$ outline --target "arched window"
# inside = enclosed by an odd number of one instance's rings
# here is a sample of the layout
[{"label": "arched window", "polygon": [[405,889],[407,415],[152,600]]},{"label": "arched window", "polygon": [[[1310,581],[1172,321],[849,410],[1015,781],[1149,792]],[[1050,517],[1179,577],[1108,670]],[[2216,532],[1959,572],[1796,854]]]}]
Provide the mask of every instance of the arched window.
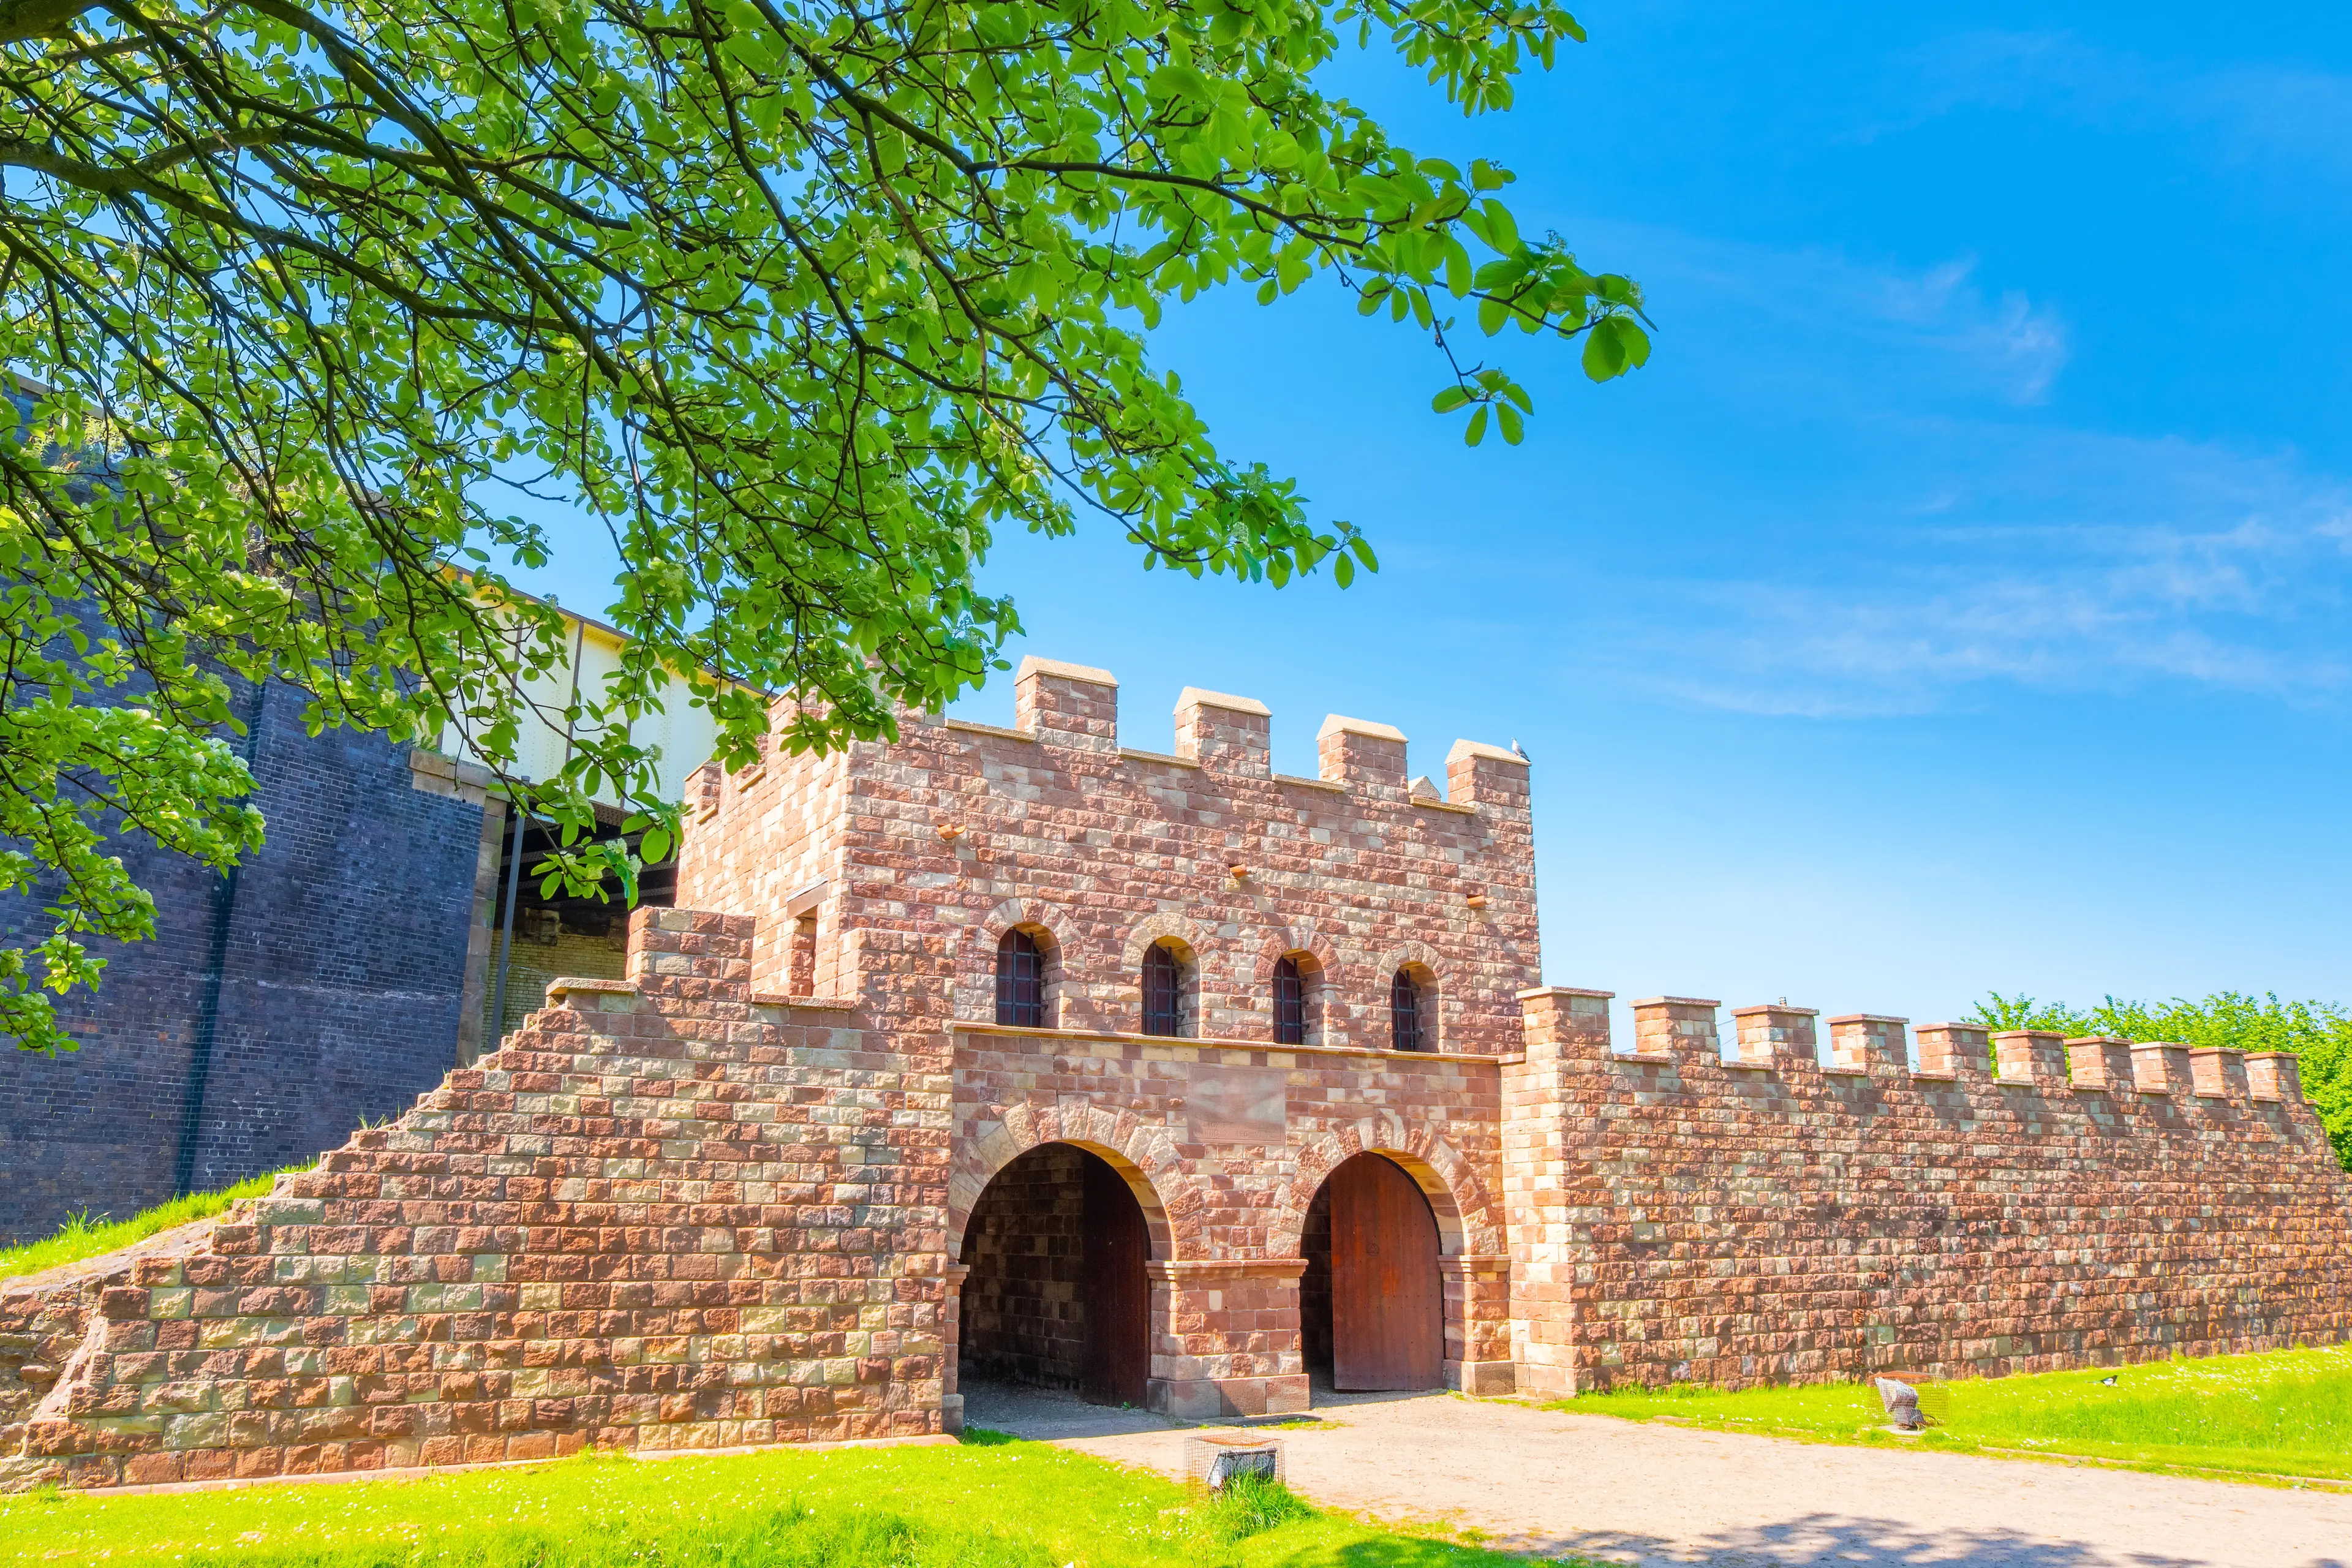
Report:
[{"label": "arched window", "polygon": [[1001,1025],[1043,1027],[1045,1017],[1043,952],[1035,937],[1027,931],[1016,928],[1005,933],[999,945],[996,972],[996,1021]]},{"label": "arched window", "polygon": [[1391,989],[1392,1048],[1401,1051],[1418,1051],[1424,1049],[1424,1026],[1422,1014],[1423,991],[1408,969],[1400,968],[1393,976]]},{"label": "arched window", "polygon": [[1285,956],[1276,964],[1273,980],[1274,1027],[1275,1043],[1281,1045],[1304,1045],[1307,1037],[1306,987],[1298,963],[1294,957]]},{"label": "arched window", "polygon": [[1145,953],[1142,968],[1142,1032],[1147,1035],[1174,1037],[1181,1034],[1181,966],[1175,950],[1164,942],[1154,943]]}]

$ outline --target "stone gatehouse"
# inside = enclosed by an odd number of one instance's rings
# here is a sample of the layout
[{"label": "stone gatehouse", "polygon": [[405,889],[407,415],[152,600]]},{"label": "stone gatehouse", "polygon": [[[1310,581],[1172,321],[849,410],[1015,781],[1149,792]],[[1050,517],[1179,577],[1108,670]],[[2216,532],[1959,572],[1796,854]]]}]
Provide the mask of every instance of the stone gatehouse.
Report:
[{"label": "stone gatehouse", "polygon": [[1121,746],[1115,680],[1105,672],[1030,659],[1019,673],[1014,729],[909,717],[900,742],[694,777],[676,909],[637,913],[625,979],[564,981],[504,1047],[215,1226],[0,1291],[0,1479],[100,1485],[534,1458],[583,1447],[709,1447],[954,1430],[963,1375],[1025,1379],[1194,1416],[1302,1409],[1322,1384],[1563,1394],[1620,1382],[1811,1380],[1885,1370],[1957,1376],[2342,1339],[2352,1318],[2352,1190],[2299,1091],[2291,1058],[1942,1026],[1777,1005],[1737,1008],[1686,996],[1633,1002],[1632,1039],[1611,1040],[1607,993],[1541,984],[1526,763],[1508,750],[1455,742],[1443,789],[1405,773],[1405,737],[1381,723],[1329,718],[1316,779],[1274,773],[1263,705],[1187,689],[1168,753]]}]

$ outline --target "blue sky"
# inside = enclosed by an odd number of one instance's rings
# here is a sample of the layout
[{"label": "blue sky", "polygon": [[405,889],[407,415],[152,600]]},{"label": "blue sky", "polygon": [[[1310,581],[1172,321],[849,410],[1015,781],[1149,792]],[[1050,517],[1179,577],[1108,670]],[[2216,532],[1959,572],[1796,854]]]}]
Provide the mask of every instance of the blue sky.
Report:
[{"label": "blue sky", "polygon": [[[1414,770],[1437,773],[1453,737],[1520,741],[1533,756],[1547,978],[1563,984],[1948,1018],[1990,987],[2074,1001],[2240,988],[2352,1001],[2344,970],[2352,668],[2352,24],[2317,7],[1710,5],[1615,0],[1580,12],[1592,40],[1525,84],[1512,114],[1465,122],[1395,67],[1351,62],[1344,84],[1420,153],[1505,161],[1522,231],[1559,230],[1585,261],[1640,278],[1658,325],[1651,366],[1628,381],[1591,387],[1568,350],[1499,341],[1538,400],[1525,446],[1470,448],[1428,406],[1441,364],[1410,330],[1360,321],[1335,289],[1314,288],[1267,310],[1235,293],[1174,312],[1156,340],[1231,454],[1292,473],[1320,511],[1365,529],[1385,570],[1345,594],[1322,578],[1279,592],[1144,574],[1116,539],[1002,542],[987,580],[1019,597],[1032,651],[1116,670],[1129,744],[1165,748],[1175,692],[1188,683],[1261,697],[1276,710],[1276,766],[1311,773],[1314,729],[1328,710],[1392,721],[1412,737]],[[1009,680],[967,703],[971,717],[1007,719]]]}]

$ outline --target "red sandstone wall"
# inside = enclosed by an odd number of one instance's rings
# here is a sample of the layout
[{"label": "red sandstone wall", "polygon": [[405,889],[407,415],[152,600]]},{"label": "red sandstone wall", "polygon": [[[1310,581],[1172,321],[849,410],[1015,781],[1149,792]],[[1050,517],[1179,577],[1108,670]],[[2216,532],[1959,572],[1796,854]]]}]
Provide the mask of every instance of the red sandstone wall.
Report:
[{"label": "red sandstone wall", "polygon": [[[776,755],[772,748],[761,763],[734,774],[723,773],[714,762],[698,772],[688,797],[692,818],[679,847],[677,906],[758,917],[751,973],[753,988],[762,993],[837,995],[854,989],[834,965],[840,948],[835,889],[841,878],[846,759],[839,754],[824,757]],[[814,964],[804,984],[794,984],[788,906],[793,894],[825,885],[807,910],[817,922]]]},{"label": "red sandstone wall", "polygon": [[[1122,748],[1116,682],[1101,672],[1030,659],[1018,676],[1013,731],[908,716],[897,745],[861,745],[830,762],[775,758],[751,782],[730,781],[686,841],[679,901],[760,916],[761,982],[775,985],[784,894],[826,877],[817,991],[837,991],[906,1031],[960,1020],[983,1028],[956,1037],[955,1234],[992,1173],[1054,1124],[1093,1118],[1071,1136],[1118,1155],[1165,1210],[1154,1255],[1160,1304],[1153,1373],[1165,1397],[1190,1413],[1289,1406],[1306,1396],[1296,1311],[1304,1208],[1330,1165],[1368,1145],[1395,1150],[1455,1221],[1445,1284],[1453,1369],[1479,1388],[1507,1382],[1509,1342],[1494,1174],[1496,1078],[1491,1066],[1213,1047],[1271,1037],[1271,970],[1284,953],[1301,953],[1311,974],[1310,1046],[1389,1047],[1388,980],[1402,963],[1422,964],[1436,980],[1435,1049],[1496,1058],[1518,1048],[1517,991],[1539,976],[1526,765],[1509,753],[1461,742],[1449,758],[1445,794],[1406,776],[1404,738],[1381,724],[1334,719],[1324,724],[1318,779],[1274,774],[1266,710],[1251,700],[1188,690],[1179,705],[1171,752]],[[995,946],[1017,924],[1046,940],[1049,1028],[992,1035]],[[1194,960],[1190,1046],[1139,1040],[1142,949],[1160,936],[1181,941]],[[1276,1079],[1276,1127],[1254,1133],[1210,1127],[1195,1116],[1193,1075],[1229,1065]],[[1058,1106],[1084,1100],[1087,1117],[1062,1118]]]},{"label": "red sandstone wall", "polygon": [[1517,1048],[1517,991],[1540,978],[1526,765],[1507,752],[1460,742],[1448,763],[1447,797],[1410,791],[1403,739],[1383,726],[1334,719],[1325,726],[1320,779],[1288,778],[1271,773],[1266,712],[1250,700],[1187,691],[1172,754],[1120,748],[1116,683],[1101,673],[1031,659],[1016,682],[1022,728],[1012,731],[909,715],[898,745],[859,744],[843,760],[775,759],[749,788],[730,782],[713,816],[688,835],[680,866],[679,903],[760,915],[762,982],[770,976],[780,898],[815,877],[832,877],[820,937],[820,994],[921,977],[937,983],[910,1001],[969,1020],[992,1019],[995,945],[1012,925],[1034,924],[1049,938],[1049,1021],[1086,1030],[1138,1030],[1142,947],[1162,935],[1181,939],[1197,955],[1195,1037],[1267,1039],[1272,966],[1286,952],[1308,954],[1320,1001],[1309,1044],[1389,1045],[1388,978],[1405,962],[1426,963],[1439,984],[1438,1049],[1497,1054]]},{"label": "red sandstone wall", "polygon": [[2076,1041],[2072,1057],[2055,1035],[2000,1037],[2005,1077],[1989,1073],[1984,1033],[1946,1025],[1922,1030],[1923,1058],[1944,1070],[1910,1070],[1899,1018],[1837,1020],[1832,1068],[1819,1065],[1811,1015],[1797,1009],[1748,1009],[1738,1066],[1723,1063],[1710,1002],[1636,1004],[1638,1055],[1612,1056],[1599,993],[1544,992],[1529,996],[1529,1053],[1505,1086],[1522,1161],[1511,1194],[1527,1389],[1688,1380],[1730,1386],[1895,1372],[1960,1377],[2337,1341],[2352,1330],[2352,1188],[2294,1084],[2292,1061],[2163,1048]]},{"label": "red sandstone wall", "polygon": [[156,1482],[543,1457],[590,1445],[670,1448],[938,1432],[940,1417],[946,1173],[944,1041],[828,1026],[843,1015],[749,1003],[750,920],[648,910],[636,915],[634,987],[572,993],[478,1068],[459,1070],[393,1126],[361,1132],[314,1170],[238,1208],[184,1253],[116,1258],[87,1277],[13,1281],[0,1290],[0,1346],[48,1374],[33,1400],[0,1407],[0,1484]]},{"label": "red sandstone wall", "polygon": [[[1474,1391],[1565,1392],[1625,1379],[1752,1383],[1879,1371],[1990,1372],[2344,1338],[2352,1276],[2352,1198],[2286,1063],[2081,1043],[2008,1037],[2003,1079],[1987,1076],[1980,1036],[1921,1030],[1932,1072],[1907,1068],[1900,1019],[1840,1023],[1838,1071],[1815,1063],[1811,1014],[1746,1009],[1742,1046],[1771,1059],[1723,1064],[1710,1002],[1637,1003],[1636,1055],[1610,1054],[1605,993],[1527,991],[1538,964],[1525,767],[1488,748],[1457,747],[1444,803],[1411,795],[1394,733],[1349,721],[1326,727],[1323,782],[1273,777],[1255,705],[1188,692],[1172,757],[1118,749],[1115,690],[1098,673],[1032,664],[1020,682],[1020,731],[911,721],[905,743],[729,780],[687,839],[681,893],[730,913],[640,912],[628,986],[572,990],[501,1051],[199,1237],[59,1278],[0,1285],[0,1361],[32,1372],[1,1392],[0,1479],[104,1484],[535,1457],[589,1444],[677,1448],[936,1431],[957,1421],[955,1255],[990,1180],[1024,1152],[1058,1140],[1097,1150],[1127,1176],[1152,1230],[1152,1377],[1159,1403],[1183,1415],[1299,1408],[1307,1394],[1298,1312],[1306,1210],[1331,1168],[1370,1148],[1412,1171],[1440,1218],[1449,1375]],[[996,937],[1024,921],[1052,936],[1055,1028],[1007,1030],[988,1020]],[[1164,934],[1191,945],[1201,978],[1195,1039],[1132,1035],[1141,945]],[[1387,973],[1407,960],[1434,970],[1443,990],[1442,1054],[1382,1052]],[[1329,1005],[1308,1047],[1270,1046],[1266,977],[1286,950],[1322,965]],[[789,1003],[786,926],[803,900],[820,916],[814,999]]]},{"label": "red sandstone wall", "polygon": [[1420,1182],[1440,1222],[1448,1383],[1477,1392],[1507,1392],[1511,1374],[1502,1204],[1493,1183],[1497,1159],[1497,1064],[1486,1058],[1344,1049],[1250,1049],[1131,1038],[1115,1040],[981,1026],[955,1033],[953,1152],[947,1224],[951,1238],[963,1235],[995,1175],[1027,1150],[1058,1140],[1086,1144],[1121,1169],[1144,1206],[1152,1241],[1155,1403],[1179,1415],[1200,1416],[1304,1409],[1308,1390],[1297,1306],[1306,1214],[1323,1181],[1340,1162],[1368,1148],[1388,1153]]},{"label": "red sandstone wall", "polygon": [[1835,1070],[1814,1062],[1809,1014],[1750,1009],[1744,1045],[1771,1059],[1724,1065],[1708,1002],[1637,1003],[1637,1055],[1610,1055],[1603,993],[1530,992],[1526,1058],[1239,1047],[936,1024],[914,963],[877,973],[887,1016],[930,1021],[885,1033],[835,1009],[753,1000],[747,919],[651,910],[638,916],[632,986],[572,991],[506,1049],[205,1234],[0,1291],[0,1355],[26,1368],[0,1410],[1,1484],[144,1482],[528,1458],[596,1444],[674,1448],[937,1431],[954,1420],[952,1256],[990,1180],[1026,1149],[1069,1141],[1100,1152],[1130,1178],[1153,1235],[1152,1375],[1160,1404],[1182,1415],[1297,1408],[1305,1394],[1298,1320],[1301,1231],[1322,1177],[1360,1149],[1387,1151],[1420,1178],[1440,1217],[1450,1373],[1471,1388],[1595,1387],[1620,1379],[1753,1383],[1883,1371],[1994,1372],[2343,1338],[2352,1229],[2347,1186],[2285,1062],[2090,1041],[2032,1036],[2002,1037],[2003,1078],[1987,1075],[1980,1032],[1922,1030],[1933,1072],[1907,1069],[1899,1019],[1839,1022]]}]

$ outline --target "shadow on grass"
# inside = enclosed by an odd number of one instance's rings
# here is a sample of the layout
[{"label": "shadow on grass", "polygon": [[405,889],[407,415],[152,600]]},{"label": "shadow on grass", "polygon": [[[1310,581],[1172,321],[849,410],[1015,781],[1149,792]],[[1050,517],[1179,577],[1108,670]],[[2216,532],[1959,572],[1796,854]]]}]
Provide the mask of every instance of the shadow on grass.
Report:
[{"label": "shadow on grass", "polygon": [[966,1426],[959,1436],[961,1446],[982,1447],[1001,1446],[1023,1440],[1013,1434],[986,1427]]}]

